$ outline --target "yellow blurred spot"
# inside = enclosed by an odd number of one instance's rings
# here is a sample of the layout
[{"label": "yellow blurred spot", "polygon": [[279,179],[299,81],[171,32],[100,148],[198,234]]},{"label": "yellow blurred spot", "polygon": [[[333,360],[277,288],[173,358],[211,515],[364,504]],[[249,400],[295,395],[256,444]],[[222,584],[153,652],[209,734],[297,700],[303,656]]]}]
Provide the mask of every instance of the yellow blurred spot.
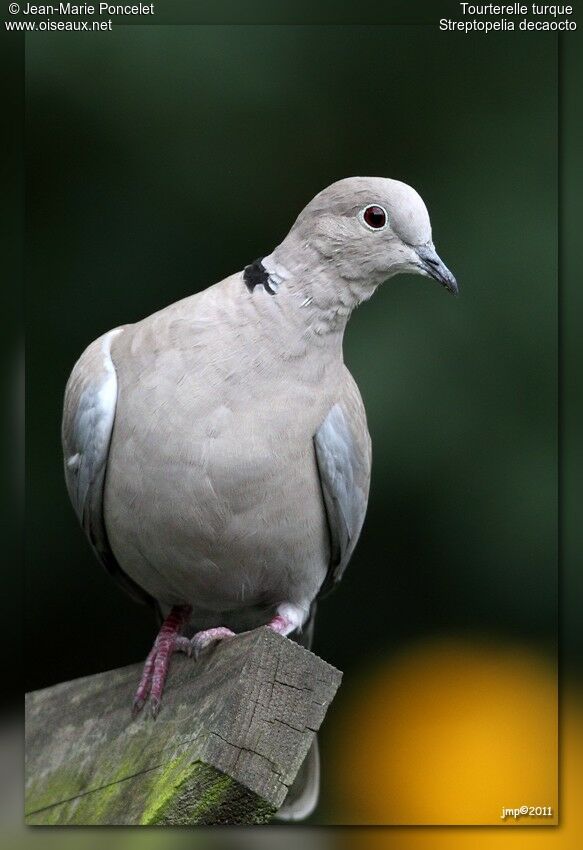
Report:
[{"label": "yellow blurred spot", "polygon": [[[557,681],[551,665],[531,652],[506,646],[476,645],[447,641],[419,646],[373,672],[355,687],[334,727],[332,766],[328,766],[335,786],[334,821],[343,823],[394,824],[480,824],[506,827],[557,824],[558,736]],[[501,817],[503,807],[516,808],[523,806],[552,807],[553,817]]]}]

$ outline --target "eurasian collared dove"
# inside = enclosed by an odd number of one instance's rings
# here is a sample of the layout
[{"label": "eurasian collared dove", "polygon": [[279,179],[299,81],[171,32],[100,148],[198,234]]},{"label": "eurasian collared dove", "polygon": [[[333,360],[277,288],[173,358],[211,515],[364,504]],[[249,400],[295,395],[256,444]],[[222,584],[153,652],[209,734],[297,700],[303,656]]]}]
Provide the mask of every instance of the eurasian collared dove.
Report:
[{"label": "eurasian collared dove", "polygon": [[[420,196],[408,185],[391,179],[358,177],[341,180],[324,189],[304,208],[280,246],[237,273],[134,324],[115,328],[92,343],[77,361],[66,388],[62,432],[67,487],[77,515],[99,559],[132,595],[155,602],[165,619],[145,666],[133,708],[138,711],[150,695],[153,713],[157,714],[171,654],[176,650],[200,652],[206,645],[261,624],[310,645],[317,598],[342,578],[363,526],[369,490],[371,447],[363,403],[357,387],[343,361],[342,338],[351,310],[370,297],[381,282],[402,271],[433,277],[454,294],[458,284],[435,252],[428,213]],[[292,818],[304,817],[316,805],[318,782],[318,754],[314,747],[282,813]]]}]

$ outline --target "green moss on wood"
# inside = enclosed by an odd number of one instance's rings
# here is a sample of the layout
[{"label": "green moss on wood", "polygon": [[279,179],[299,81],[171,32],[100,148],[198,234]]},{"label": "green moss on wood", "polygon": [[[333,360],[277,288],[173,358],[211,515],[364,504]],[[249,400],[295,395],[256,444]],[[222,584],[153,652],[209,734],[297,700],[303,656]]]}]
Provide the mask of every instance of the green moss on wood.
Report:
[{"label": "green moss on wood", "polygon": [[147,801],[144,807],[144,811],[139,823],[143,825],[155,825],[164,822],[166,813],[176,804],[176,798],[181,794],[181,789],[185,784],[197,771],[197,762],[193,765],[186,757],[180,757],[172,760],[157,773]]},{"label": "green moss on wood", "polygon": [[[67,822],[78,824],[108,822],[100,819],[123,810],[117,801],[127,794],[127,786],[136,780],[136,766],[140,761],[144,746],[138,739],[130,740],[121,748],[114,743],[104,748],[101,761],[92,765],[93,769],[88,781],[83,769],[67,764],[54,769],[47,775],[28,779],[26,797],[26,822],[59,823]],[[145,781],[152,781],[148,774],[155,773],[155,769],[141,774]]]},{"label": "green moss on wood", "polygon": [[167,786],[160,796],[158,801],[145,815],[141,823],[152,825],[200,825],[244,823],[255,824],[269,822],[276,809],[222,772],[202,762],[195,762],[191,767],[190,775],[184,774],[180,784],[172,787]]},{"label": "green moss on wood", "polygon": [[[34,799],[34,806],[29,806],[26,822],[30,825],[41,824],[45,825],[66,824],[75,825],[137,823],[144,825],[178,825],[230,823],[266,824],[273,816],[275,808],[222,772],[200,761],[191,762],[187,755],[179,755],[164,765],[138,774],[132,773],[132,756],[127,754],[107,783],[100,787],[98,775],[93,777],[91,787],[71,799],[71,788],[78,785],[76,771],[61,767],[30,791],[29,799]],[[135,812],[135,817],[127,817],[138,798],[141,802],[141,811]],[[137,783],[140,791],[136,796]]]}]

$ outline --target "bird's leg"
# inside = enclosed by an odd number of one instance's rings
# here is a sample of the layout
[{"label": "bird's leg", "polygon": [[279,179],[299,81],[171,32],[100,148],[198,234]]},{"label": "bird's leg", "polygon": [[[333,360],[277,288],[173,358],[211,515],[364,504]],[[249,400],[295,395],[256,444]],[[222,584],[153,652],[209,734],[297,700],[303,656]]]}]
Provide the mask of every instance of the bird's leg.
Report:
[{"label": "bird's leg", "polygon": [[297,629],[301,629],[307,618],[310,608],[306,609],[291,603],[284,603],[278,606],[276,615],[266,626],[282,636],[286,636]]},{"label": "bird's leg", "polygon": [[198,658],[201,653],[206,647],[227,637],[232,637],[236,634],[231,630],[225,627],[216,627],[197,632],[191,640],[191,646],[194,651],[195,658]]},{"label": "bird's leg", "polygon": [[[289,634],[302,626],[306,620],[309,612],[309,606],[305,608],[291,603],[284,603],[278,606],[276,616],[268,623],[267,627],[284,636]],[[225,638],[236,636],[233,631],[225,627],[216,627],[201,631],[195,634],[191,640],[192,648],[197,659],[205,648]]]},{"label": "bird's leg", "polygon": [[132,712],[134,718],[139,713],[150,694],[152,715],[156,717],[159,712],[162,694],[170,662],[171,655],[176,651],[182,651],[190,655],[193,647],[188,639],[179,635],[180,630],[188,619],[192,609],[187,605],[173,607],[161,627],[157,637],[144,665],[142,676],[134,698]]}]

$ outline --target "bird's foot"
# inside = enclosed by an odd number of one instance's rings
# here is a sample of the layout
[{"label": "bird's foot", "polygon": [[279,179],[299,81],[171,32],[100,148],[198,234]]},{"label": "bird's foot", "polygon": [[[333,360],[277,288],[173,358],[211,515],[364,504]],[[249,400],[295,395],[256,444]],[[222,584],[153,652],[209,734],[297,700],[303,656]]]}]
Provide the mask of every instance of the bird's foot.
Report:
[{"label": "bird's foot", "polygon": [[297,629],[301,630],[308,616],[309,608],[305,608],[291,603],[284,603],[278,606],[276,615],[266,626],[281,635],[286,636]]},{"label": "bird's foot", "polygon": [[197,632],[190,641],[191,647],[194,651],[195,658],[198,658],[203,650],[210,645],[226,638],[236,636],[233,631],[225,627],[217,627]]},{"label": "bird's foot", "polygon": [[165,682],[172,654],[177,651],[182,651],[191,656],[192,650],[192,644],[187,638],[178,634],[180,630],[186,622],[192,610],[190,606],[174,606],[162,626],[144,665],[142,676],[133,701],[132,714],[135,718],[139,713],[150,695],[151,714],[155,718],[159,711]]}]

